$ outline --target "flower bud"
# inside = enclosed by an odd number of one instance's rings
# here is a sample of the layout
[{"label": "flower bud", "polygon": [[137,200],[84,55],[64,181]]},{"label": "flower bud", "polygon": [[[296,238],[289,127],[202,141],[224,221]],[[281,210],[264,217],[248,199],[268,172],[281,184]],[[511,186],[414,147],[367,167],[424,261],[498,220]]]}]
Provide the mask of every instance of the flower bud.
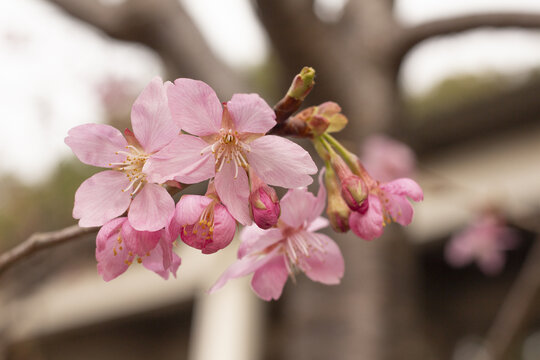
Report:
[{"label": "flower bud", "polygon": [[249,171],[251,188],[249,199],[250,206],[254,222],[262,229],[268,229],[274,226],[278,222],[280,214],[280,203],[275,190],[262,181],[252,170]]},{"label": "flower bud", "polygon": [[353,175],[348,177],[341,181],[341,194],[344,200],[351,210],[359,212],[363,214],[367,211],[368,207],[367,197],[368,191],[366,184],[358,177]]},{"label": "flower bud", "polygon": [[309,93],[315,84],[314,80],[315,74],[315,70],[310,67],[304,67],[299,74],[296,75],[287,93],[287,95],[297,100],[303,101]]},{"label": "flower bud", "polygon": [[328,200],[327,213],[331,226],[337,232],[347,232],[349,229],[349,224],[348,219],[351,211],[341,196],[340,183],[332,167],[327,166],[325,176],[325,186],[328,192]]}]

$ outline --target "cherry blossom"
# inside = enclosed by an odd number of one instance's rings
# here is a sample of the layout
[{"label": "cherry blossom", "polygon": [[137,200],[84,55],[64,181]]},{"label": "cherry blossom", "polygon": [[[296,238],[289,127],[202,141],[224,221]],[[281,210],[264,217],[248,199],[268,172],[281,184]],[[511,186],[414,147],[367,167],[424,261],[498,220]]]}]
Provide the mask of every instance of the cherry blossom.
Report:
[{"label": "cherry blossom", "polygon": [[141,264],[146,268],[153,271],[165,279],[169,279],[169,273],[176,277],[177,270],[182,260],[172,251],[174,241],[179,234],[167,228],[155,232],[139,231],[133,228],[127,217],[119,217],[104,224],[98,233],[96,241],[96,258],[98,262],[98,272],[105,281],[110,281],[125,272],[134,261]]},{"label": "cherry blossom", "polygon": [[79,219],[79,225],[83,227],[100,226],[112,219],[123,214],[129,207],[128,216],[131,225],[137,230],[155,231],[165,227],[170,216],[174,211],[174,201],[161,184],[149,179],[150,173],[143,168],[147,161],[152,158],[153,154],[165,146],[179,133],[179,129],[172,121],[168,107],[164,84],[160,78],[154,78],[138,97],[132,108],[131,116],[133,132],[126,130],[124,138],[119,130],[105,124],[84,124],[71,129],[65,139],[65,143],[70,146],[76,156],[85,164],[112,169],[94,175],[82,183],[75,195],[75,203],[72,217]]},{"label": "cherry blossom", "polygon": [[302,270],[310,279],[326,284],[338,284],[344,273],[344,261],[341,253],[336,243],[326,235],[314,232],[327,226],[329,221],[319,216],[324,209],[326,193],[322,183],[317,198],[304,188],[290,189],[281,201],[281,216],[276,228],[265,230],[261,229],[254,225],[245,227],[241,234],[241,243],[238,253],[238,260],[225,271],[209,291],[213,292],[224,286],[229,279],[241,277],[253,273],[251,284],[253,290],[261,298],[265,300],[278,299],[281,295],[285,283],[289,275],[294,277],[295,273]]},{"label": "cherry blossom", "polygon": [[462,267],[472,262],[476,262],[481,270],[488,275],[494,275],[498,273],[503,269],[505,261],[505,251],[514,248],[517,244],[519,240],[516,232],[504,225],[500,217],[493,214],[484,214],[462,231],[453,236],[445,248],[445,257],[449,264],[456,267]]},{"label": "cherry blossom", "polygon": [[193,195],[184,195],[177,204],[176,211],[171,226],[177,228],[183,242],[192,247],[202,250],[202,254],[210,254],[224,248],[231,243],[236,231],[236,221],[217,197],[212,182],[205,196]]},{"label": "cherry blossom", "polygon": [[249,204],[250,189],[249,185],[248,168],[258,175],[266,184],[288,188],[306,186],[313,181],[309,175],[316,173],[317,169],[308,153],[300,146],[279,136],[265,135],[276,124],[274,111],[256,94],[235,94],[230,101],[222,105],[213,90],[203,82],[190,79],[177,79],[172,87],[168,88],[169,105],[173,119],[179,127],[188,133],[180,135],[167,146],[150,158],[144,168],[150,173],[149,181],[160,182],[174,180],[184,183],[196,183],[214,177],[216,190],[219,197],[236,220],[245,225],[252,222]]}]

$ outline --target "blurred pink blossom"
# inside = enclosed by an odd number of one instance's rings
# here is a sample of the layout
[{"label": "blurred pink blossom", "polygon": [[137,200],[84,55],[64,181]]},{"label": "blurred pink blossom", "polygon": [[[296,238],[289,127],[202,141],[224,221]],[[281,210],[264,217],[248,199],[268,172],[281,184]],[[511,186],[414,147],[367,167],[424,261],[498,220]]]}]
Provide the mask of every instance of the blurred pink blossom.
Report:
[{"label": "blurred pink blossom", "polygon": [[304,188],[294,189],[288,191],[281,201],[281,216],[276,228],[263,230],[254,225],[245,227],[241,234],[242,242],[238,251],[238,260],[228,268],[209,291],[213,292],[224,286],[229,279],[241,277],[253,273],[251,284],[253,291],[261,298],[265,300],[278,299],[281,295],[285,283],[289,275],[294,276],[297,271],[303,271],[310,279],[326,284],[338,284],[344,273],[344,261],[341,253],[336,243],[328,236],[314,232],[327,226],[329,221],[319,216],[324,209],[326,192],[321,182],[319,193],[316,197]]},{"label": "blurred pink blossom", "polygon": [[380,134],[367,137],[363,143],[361,151],[361,161],[366,169],[374,178],[385,182],[404,177],[410,177],[414,170],[416,165],[416,160],[414,152],[405,144],[391,138],[385,135]]},{"label": "blurred pink blossom", "polygon": [[104,224],[98,233],[96,241],[96,258],[98,262],[98,272],[105,281],[109,281],[124,273],[133,262],[138,262],[148,269],[153,271],[165,279],[171,274],[175,277],[181,260],[172,250],[174,240],[178,237],[178,233],[171,232],[169,228],[154,232],[138,231],[133,228],[127,217],[119,217]]},{"label": "blurred pink blossom", "polygon": [[73,217],[79,219],[79,225],[83,227],[100,226],[112,219],[123,214],[129,207],[128,216],[131,225],[136,229],[142,231],[155,231],[165,227],[175,208],[173,200],[165,188],[147,178],[152,174],[145,167],[146,162],[156,152],[169,143],[179,132],[179,128],[172,122],[167,103],[164,84],[161,79],[156,77],[142,92],[133,105],[131,117],[134,134],[127,129],[124,137],[119,130],[108,125],[98,124],[84,124],[71,129],[64,141],[84,164],[113,169],[95,174],[81,184],[76,193]]},{"label": "blurred pink blossom", "polygon": [[462,267],[472,262],[476,262],[480,269],[487,275],[494,275],[498,273],[503,269],[505,262],[505,251],[516,247],[519,241],[517,233],[513,230],[504,225],[500,217],[491,213],[486,213],[481,216],[462,231],[454,235],[447,244],[445,250],[445,258],[450,265],[457,267]]},{"label": "blurred pink blossom", "polygon": [[235,94],[230,101],[222,105],[213,90],[203,82],[190,79],[178,79],[168,90],[169,105],[173,119],[180,128],[193,135],[183,134],[179,136],[147,162],[147,169],[153,173],[149,181],[162,182],[173,179],[183,183],[195,183],[214,177],[217,194],[230,213],[241,223],[245,225],[252,223],[249,202],[250,189],[247,169],[251,170],[267,184],[289,188],[306,186],[313,181],[309,175],[317,172],[317,168],[310,156],[303,148],[287,139],[278,136],[264,135],[276,124],[274,112],[266,102],[256,94]]}]

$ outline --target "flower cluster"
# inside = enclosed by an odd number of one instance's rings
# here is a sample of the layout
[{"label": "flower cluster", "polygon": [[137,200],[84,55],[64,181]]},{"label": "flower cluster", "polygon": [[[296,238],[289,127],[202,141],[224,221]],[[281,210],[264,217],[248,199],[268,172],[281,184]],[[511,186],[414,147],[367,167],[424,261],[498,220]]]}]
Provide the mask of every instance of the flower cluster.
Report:
[{"label": "flower cluster", "polygon": [[[159,78],[153,79],[135,101],[131,114],[132,131],[127,129],[122,133],[109,125],[87,124],[72,128],[64,141],[83,163],[107,169],[85,180],[76,192],[73,215],[82,227],[101,226],[97,239],[96,256],[100,275],[108,282],[121,274],[135,261],[166,279],[176,273],[181,261],[172,249],[178,239],[205,254],[215,253],[232,243],[238,223],[244,225],[237,261],[228,268],[211,290],[217,290],[230,279],[253,273],[252,286],[257,295],[266,300],[278,299],[287,278],[300,270],[313,280],[326,284],[338,284],[344,272],[344,261],[338,246],[330,237],[316,232],[330,223],[320,216],[325,207],[328,190],[328,215],[333,229],[344,232],[350,229],[361,238],[372,239],[381,235],[383,225],[393,220],[404,225],[412,221],[412,208],[406,197],[418,201],[422,199],[421,188],[411,179],[401,179],[382,184],[371,178],[357,158],[342,147],[329,133],[341,130],[347,121],[337,104],[328,102],[293,115],[313,86],[314,69],[305,68],[295,79],[285,98],[273,110],[258,94],[236,94],[227,102],[221,103],[212,88],[203,82],[184,78],[165,83]],[[319,190],[316,197],[306,190],[318,170],[308,152],[295,143],[281,136],[286,133],[311,138],[327,165],[319,174]],[[171,194],[184,190],[187,186],[207,180],[209,185],[204,196],[183,194],[176,204]],[[280,201],[273,186],[290,189]]]}]

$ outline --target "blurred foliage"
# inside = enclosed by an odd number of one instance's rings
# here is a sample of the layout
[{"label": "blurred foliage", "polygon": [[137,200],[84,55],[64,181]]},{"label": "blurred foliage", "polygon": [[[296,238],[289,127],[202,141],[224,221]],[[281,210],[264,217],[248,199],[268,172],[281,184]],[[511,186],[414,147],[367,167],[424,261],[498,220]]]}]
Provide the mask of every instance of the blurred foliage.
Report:
[{"label": "blurred foliage", "polygon": [[25,239],[34,232],[49,231],[55,230],[77,223],[72,217],[74,194],[79,185],[88,177],[100,170],[96,168],[82,164],[75,159],[58,164],[57,168],[48,180],[40,184],[30,186],[22,184],[15,177],[7,176],[0,178],[0,233],[0,250],[4,250]]}]

